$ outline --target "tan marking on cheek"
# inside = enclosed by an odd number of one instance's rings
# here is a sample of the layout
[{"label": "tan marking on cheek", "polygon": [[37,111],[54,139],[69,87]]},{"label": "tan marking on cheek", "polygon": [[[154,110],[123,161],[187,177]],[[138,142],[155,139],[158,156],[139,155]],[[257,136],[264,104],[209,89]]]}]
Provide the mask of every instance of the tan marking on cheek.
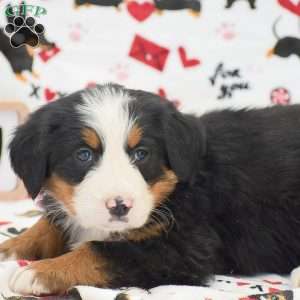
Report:
[{"label": "tan marking on cheek", "polygon": [[44,260],[32,263],[31,267],[36,273],[36,279],[52,294],[62,294],[75,285],[85,285],[107,287],[109,280],[109,274],[105,271],[105,267],[107,264],[106,260],[99,254],[94,253],[89,243],[88,243],[66,254],[56,258]]},{"label": "tan marking on cheek", "polygon": [[48,193],[58,201],[62,202],[63,204],[70,213],[72,215],[76,215],[73,199],[74,190],[74,186],[73,186],[65,181],[63,179],[56,175],[52,175],[46,184],[46,189]]},{"label": "tan marking on cheek", "polygon": [[[150,191],[154,198],[155,203],[153,204],[157,207],[173,192],[178,181],[177,177],[173,171],[165,169],[164,173],[161,177],[159,181],[157,181],[152,185],[150,187]],[[148,224],[141,228],[135,229],[128,232],[125,236],[125,238],[131,241],[138,242],[160,236],[162,232],[167,230],[168,224],[163,223],[159,224],[155,223],[156,224]]]},{"label": "tan marking on cheek", "polygon": [[165,170],[163,175],[160,180],[156,182],[152,185],[150,187],[150,191],[154,197],[155,205],[156,206],[157,206],[165,200],[173,191],[178,181],[178,179],[174,172],[171,170]]},{"label": "tan marking on cheek", "polygon": [[83,140],[92,148],[95,149],[99,149],[101,146],[101,141],[99,137],[96,132],[92,129],[88,128],[84,128],[81,132]]},{"label": "tan marking on cheek", "polygon": [[127,140],[128,145],[130,148],[134,148],[140,141],[142,137],[142,130],[138,125],[134,125],[131,130],[128,136],[128,142]]},{"label": "tan marking on cheek", "polygon": [[49,223],[49,222],[46,218],[42,217],[37,223],[18,236],[12,239],[6,241],[0,245],[0,253],[7,257],[14,255],[16,259],[36,260],[55,257],[59,255],[63,254],[64,248],[64,241],[61,233],[54,225]]}]

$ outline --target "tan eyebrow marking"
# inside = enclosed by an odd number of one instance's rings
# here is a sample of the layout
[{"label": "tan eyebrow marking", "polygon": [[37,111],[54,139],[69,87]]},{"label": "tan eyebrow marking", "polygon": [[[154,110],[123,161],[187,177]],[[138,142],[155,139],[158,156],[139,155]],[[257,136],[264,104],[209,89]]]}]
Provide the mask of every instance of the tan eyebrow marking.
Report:
[{"label": "tan eyebrow marking", "polygon": [[128,137],[127,141],[128,145],[130,148],[134,148],[140,141],[142,137],[142,128],[137,125],[134,125],[130,131]]},{"label": "tan eyebrow marking", "polygon": [[99,137],[95,131],[93,129],[89,128],[83,128],[81,132],[83,139],[91,148],[96,149],[100,148],[101,146],[101,141]]}]

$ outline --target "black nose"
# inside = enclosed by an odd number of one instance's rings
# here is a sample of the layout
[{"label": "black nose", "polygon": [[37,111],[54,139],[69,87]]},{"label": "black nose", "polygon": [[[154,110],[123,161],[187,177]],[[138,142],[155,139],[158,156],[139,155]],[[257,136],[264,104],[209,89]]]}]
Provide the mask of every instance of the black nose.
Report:
[{"label": "black nose", "polygon": [[109,211],[112,216],[114,216],[119,217],[119,218],[124,216],[127,215],[130,209],[130,207],[129,207],[124,204],[122,199],[119,198],[115,200],[116,205],[115,206],[110,208]]}]

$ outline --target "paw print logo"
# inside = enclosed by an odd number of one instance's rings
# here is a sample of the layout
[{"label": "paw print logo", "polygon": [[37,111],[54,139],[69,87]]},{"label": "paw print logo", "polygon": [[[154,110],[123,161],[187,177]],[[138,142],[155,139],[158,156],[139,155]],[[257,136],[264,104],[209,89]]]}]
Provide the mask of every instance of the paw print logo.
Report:
[{"label": "paw print logo", "polygon": [[29,17],[25,18],[21,16],[16,16],[13,20],[13,22],[6,25],[4,29],[5,33],[9,36],[10,40],[11,47],[17,48],[23,45],[27,45],[32,47],[36,47],[39,42],[39,35],[44,32],[44,26],[41,24],[36,24],[34,17]]}]

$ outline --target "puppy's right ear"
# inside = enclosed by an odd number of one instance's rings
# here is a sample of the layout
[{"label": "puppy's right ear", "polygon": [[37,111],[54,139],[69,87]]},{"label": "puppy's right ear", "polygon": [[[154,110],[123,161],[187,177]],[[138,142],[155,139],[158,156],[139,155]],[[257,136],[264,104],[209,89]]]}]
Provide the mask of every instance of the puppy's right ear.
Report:
[{"label": "puppy's right ear", "polygon": [[18,176],[22,179],[27,190],[31,197],[34,198],[38,195],[46,178],[47,172],[47,150],[43,142],[43,137],[41,123],[36,121],[34,115],[33,115],[27,122],[16,129],[15,134],[9,146],[11,163],[13,169]]}]

